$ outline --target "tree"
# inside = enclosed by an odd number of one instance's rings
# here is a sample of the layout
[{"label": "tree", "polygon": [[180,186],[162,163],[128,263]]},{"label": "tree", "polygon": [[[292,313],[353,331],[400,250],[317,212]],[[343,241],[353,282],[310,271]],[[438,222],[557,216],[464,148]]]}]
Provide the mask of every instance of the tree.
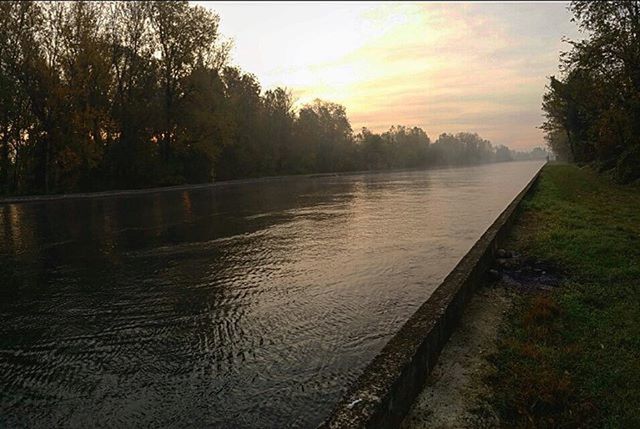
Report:
[{"label": "tree", "polygon": [[390,145],[390,150],[392,158],[391,162],[394,168],[413,168],[426,166],[428,162],[430,140],[425,131],[418,127],[409,128],[400,125],[393,126],[386,132],[382,134],[382,138]]},{"label": "tree", "polygon": [[585,40],[571,42],[573,48],[561,56],[562,76],[558,79],[552,76],[542,103],[547,118],[542,126],[549,146],[560,157],[565,157],[577,163],[592,163],[602,170],[610,170],[619,181],[627,182],[640,177],[640,2],[628,1],[612,2],[581,1],[572,3],[570,8],[578,25],[588,36]]},{"label": "tree", "polygon": [[365,127],[363,127],[361,131],[356,137],[357,144],[360,148],[362,159],[363,168],[370,170],[378,170],[390,168],[389,143],[380,135],[372,132]]},{"label": "tree", "polygon": [[176,137],[176,108],[183,90],[182,84],[185,78],[197,67],[222,66],[220,62],[225,60],[225,51],[229,47],[223,46],[218,49],[218,36],[219,16],[199,6],[192,7],[185,1],[178,1],[166,2],[158,1],[151,4],[151,23],[154,28],[160,54],[159,66],[160,70],[160,83],[163,95],[162,111],[163,125],[159,138],[161,156],[165,161],[169,161],[172,147]]},{"label": "tree", "polygon": [[223,80],[216,71],[202,67],[193,71],[184,82],[184,94],[178,107],[177,125],[176,130],[177,138],[176,145],[183,154],[185,168],[183,173],[188,183],[213,181],[215,174],[214,167],[222,148],[231,144],[233,137],[232,119],[226,105]]},{"label": "tree", "polygon": [[295,134],[300,143],[305,146],[308,155],[303,158],[303,164],[307,170],[320,172],[339,171],[344,169],[344,155],[349,152],[353,143],[352,129],[346,114],[346,108],[338,104],[316,99],[313,103],[303,106],[300,111],[295,130]]},{"label": "tree", "polygon": [[262,134],[259,126],[262,104],[260,95],[261,87],[255,75],[244,73],[236,67],[225,67],[222,74],[222,78],[225,84],[228,108],[232,119],[231,122],[232,144],[225,147],[221,159],[220,170],[223,178],[240,177],[253,177],[261,175],[264,168],[262,164],[263,160]]},{"label": "tree", "polygon": [[23,149],[23,136],[33,118],[30,118],[30,107],[28,98],[18,77],[20,50],[14,49],[18,45],[21,32],[25,30],[22,19],[26,18],[25,9],[31,7],[28,3],[0,3],[0,14],[5,17],[5,25],[0,28],[0,186],[0,192],[9,193],[19,191],[18,176],[19,162],[22,158],[20,153]]},{"label": "tree", "polygon": [[495,158],[497,162],[513,161],[513,156],[511,150],[507,147],[503,145],[500,145],[496,147],[495,154]]},{"label": "tree", "polygon": [[295,116],[292,94],[287,89],[278,87],[273,90],[266,91],[263,97],[263,115],[262,117],[265,146],[270,146],[271,150],[269,156],[272,165],[271,174],[283,174],[295,169],[296,160],[293,155],[294,148],[293,131]]},{"label": "tree", "polygon": [[[167,2],[27,2],[0,2],[0,13],[4,20],[0,32],[0,191],[6,193],[44,193],[167,185],[279,174],[326,172],[362,169],[417,168],[438,162],[453,164],[490,161],[491,144],[473,134],[442,135],[433,146],[424,130],[396,125],[380,135],[365,129],[355,138],[344,106],[319,99],[296,110],[292,93],[283,87],[263,91],[257,77],[227,64],[230,45],[219,33],[219,15],[185,1]],[[623,110],[610,110],[607,120],[627,128]]]},{"label": "tree", "polygon": [[107,11],[106,42],[109,47],[113,79],[111,93],[111,128],[108,133],[108,141],[103,164],[105,179],[111,186],[121,187],[134,186],[149,186],[158,182],[160,173],[159,161],[155,142],[161,126],[156,114],[160,109],[159,96],[159,68],[158,61],[154,56],[155,47],[154,34],[150,23],[151,4],[146,2],[112,2]]}]

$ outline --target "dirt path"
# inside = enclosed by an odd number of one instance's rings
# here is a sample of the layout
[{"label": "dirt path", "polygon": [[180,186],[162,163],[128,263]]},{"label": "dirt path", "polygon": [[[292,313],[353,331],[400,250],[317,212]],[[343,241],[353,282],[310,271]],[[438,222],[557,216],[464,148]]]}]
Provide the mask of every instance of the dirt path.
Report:
[{"label": "dirt path", "polygon": [[482,379],[494,370],[485,358],[496,350],[496,340],[499,327],[505,313],[513,303],[514,291],[509,291],[501,281],[478,290],[467,307],[460,324],[441,353],[437,363],[428,379],[424,390],[416,400],[401,428],[406,429],[483,428],[498,427],[498,420],[487,399],[491,391]]}]

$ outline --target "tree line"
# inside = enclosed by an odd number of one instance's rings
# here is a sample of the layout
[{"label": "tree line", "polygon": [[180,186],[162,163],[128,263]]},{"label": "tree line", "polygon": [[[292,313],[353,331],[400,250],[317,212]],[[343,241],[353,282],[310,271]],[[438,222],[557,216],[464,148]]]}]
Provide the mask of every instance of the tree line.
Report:
[{"label": "tree line", "polygon": [[620,182],[625,183],[640,179],[640,2],[627,0],[614,2],[588,1],[572,2],[569,7],[580,29],[585,35],[584,40],[570,41],[572,48],[561,56],[561,78],[552,76],[543,99],[543,107],[546,117],[543,127],[549,147],[560,157],[579,164],[592,164],[601,171],[609,173]]},{"label": "tree line", "polygon": [[415,168],[441,164],[462,164],[512,160],[514,154],[505,146],[493,147],[490,142],[472,133],[442,134],[433,144],[422,128],[395,126],[381,135],[364,129],[355,134],[342,105],[319,100],[295,110],[292,94],[285,87],[263,91],[256,77],[229,64],[230,45],[219,33],[219,15],[205,8],[190,5],[185,1],[159,2],[41,2],[15,1],[0,3],[0,192],[7,194],[49,193],[158,186],[271,175],[395,168]]}]

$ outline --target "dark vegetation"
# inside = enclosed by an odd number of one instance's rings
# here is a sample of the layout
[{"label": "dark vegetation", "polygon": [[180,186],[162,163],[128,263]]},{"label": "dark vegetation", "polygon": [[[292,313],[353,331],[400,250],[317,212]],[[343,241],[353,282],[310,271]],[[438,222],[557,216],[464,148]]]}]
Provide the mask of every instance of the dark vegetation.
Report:
[{"label": "dark vegetation", "polygon": [[[494,147],[475,133],[443,134],[433,144],[422,128],[397,126],[380,135],[366,129],[354,134],[343,106],[319,100],[295,110],[291,93],[282,87],[263,91],[255,77],[228,64],[229,45],[218,32],[219,17],[211,11],[182,1],[162,2],[13,2],[0,2],[0,194],[49,193],[157,186],[259,176],[353,170],[424,167],[439,164],[463,164],[510,160],[515,156],[506,146]],[[541,151],[517,157],[545,156]]]},{"label": "dark vegetation", "polygon": [[[631,428],[640,427],[640,332],[640,197],[637,186],[621,186],[592,169],[566,165],[549,165],[544,168],[535,192],[523,201],[522,210],[514,229],[510,246],[530,260],[541,261],[542,272],[536,276],[536,289],[525,290],[520,301],[508,317],[508,323],[499,340],[499,349],[494,362],[498,371],[492,379],[495,406],[500,412],[505,427],[550,428],[579,428],[588,427]],[[552,274],[553,282],[538,281],[541,273]]]},{"label": "dark vegetation", "polygon": [[640,1],[578,1],[571,4],[570,8],[579,27],[586,34],[584,40],[571,42],[573,48],[561,56],[562,78],[551,77],[543,102],[543,107],[547,119],[543,126],[549,145],[559,158],[580,164],[591,164],[600,171],[607,171],[618,182],[626,183],[640,179]]}]

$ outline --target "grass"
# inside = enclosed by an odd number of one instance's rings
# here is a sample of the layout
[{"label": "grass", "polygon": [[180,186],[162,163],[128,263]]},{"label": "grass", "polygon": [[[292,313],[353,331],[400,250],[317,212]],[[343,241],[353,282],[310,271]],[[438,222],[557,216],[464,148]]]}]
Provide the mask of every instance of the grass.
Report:
[{"label": "grass", "polygon": [[525,255],[546,261],[559,268],[564,278],[562,286],[548,294],[523,296],[508,316],[508,322],[500,335],[498,352],[493,360],[498,372],[491,380],[494,391],[494,402],[506,427],[567,427],[640,428],[640,187],[616,185],[591,170],[569,165],[548,165],[544,169],[534,192],[524,200],[511,237],[511,247]]}]

